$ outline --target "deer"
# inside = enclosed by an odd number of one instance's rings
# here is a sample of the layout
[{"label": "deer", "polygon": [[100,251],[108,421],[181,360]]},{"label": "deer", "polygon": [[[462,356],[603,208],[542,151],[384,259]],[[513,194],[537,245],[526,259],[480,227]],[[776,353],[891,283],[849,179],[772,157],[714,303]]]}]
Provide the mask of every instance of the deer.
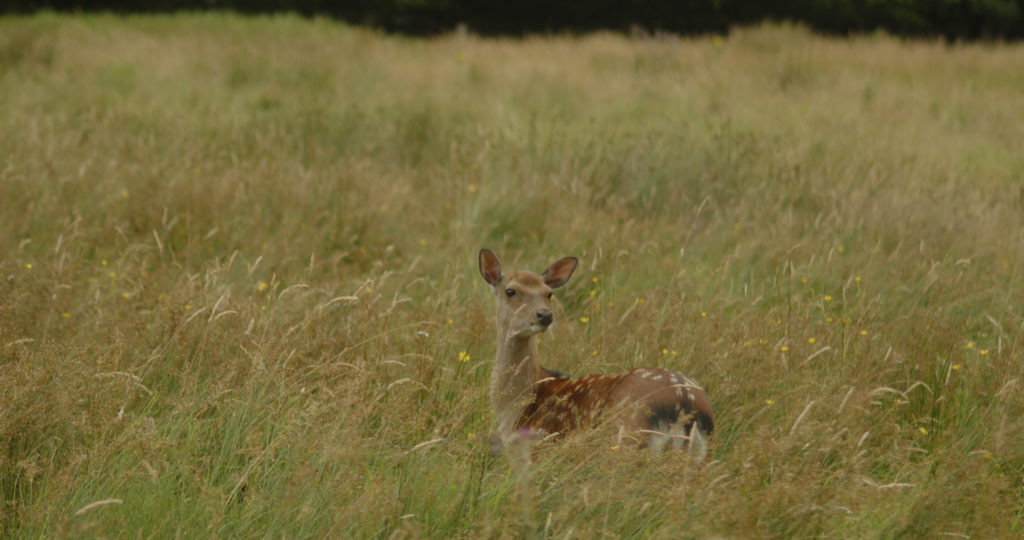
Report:
[{"label": "deer", "polygon": [[559,259],[542,272],[518,271],[503,273],[500,261],[492,251],[485,248],[479,252],[479,271],[491,288],[496,302],[497,352],[490,387],[490,396],[501,440],[508,440],[518,433],[558,438],[571,431],[596,424],[606,414],[620,420],[619,439],[630,437],[641,447],[648,447],[658,451],[668,448],[686,449],[701,462],[707,458],[710,437],[714,431],[714,418],[709,398],[702,387],[693,379],[679,372],[661,368],[641,368],[615,374],[573,377],[558,371],[542,367],[539,362],[537,337],[552,326],[554,319],[551,303],[554,291],[567,283],[576,269],[580,259],[571,256]]}]

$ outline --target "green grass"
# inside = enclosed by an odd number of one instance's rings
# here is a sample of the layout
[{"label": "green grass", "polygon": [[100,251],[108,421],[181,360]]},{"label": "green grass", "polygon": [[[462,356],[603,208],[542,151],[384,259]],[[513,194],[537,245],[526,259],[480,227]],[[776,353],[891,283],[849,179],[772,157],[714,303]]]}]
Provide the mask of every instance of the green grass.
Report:
[{"label": "green grass", "polygon": [[[726,38],[652,39],[603,35],[496,40],[456,35],[426,41],[387,36],[322,20],[199,15],[166,17],[42,16],[0,20],[0,537],[39,537],[607,537],[850,538],[1013,537],[1024,531],[1024,93],[1024,46],[1002,44],[950,45],[873,36],[829,40],[792,27],[740,28]],[[693,472],[678,453],[657,456],[613,446],[615,427],[607,426],[535,448],[528,466],[491,453],[487,439],[493,428],[487,393],[494,336],[491,301],[475,263],[481,246],[493,248],[508,266],[538,270],[564,254],[583,259],[575,279],[557,295],[559,324],[540,344],[545,365],[572,373],[611,372],[642,365],[678,368],[704,383],[719,422],[712,463]]]}]

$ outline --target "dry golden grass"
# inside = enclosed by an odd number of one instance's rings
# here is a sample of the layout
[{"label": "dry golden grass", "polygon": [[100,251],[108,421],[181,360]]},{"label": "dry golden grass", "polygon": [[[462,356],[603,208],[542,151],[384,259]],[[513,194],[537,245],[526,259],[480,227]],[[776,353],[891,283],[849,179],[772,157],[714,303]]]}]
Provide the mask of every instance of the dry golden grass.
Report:
[{"label": "dry golden grass", "polygon": [[[1024,408],[1022,342],[1024,294],[1024,48],[1016,45],[951,46],[876,36],[829,40],[789,26],[740,29],[723,39],[629,39],[611,35],[494,40],[459,35],[423,41],[385,36],[321,20],[214,15],[122,18],[45,16],[0,19],[0,532],[9,537],[731,537],[1012,537],[1024,530]],[[640,365],[672,367],[700,379],[712,397],[719,425],[713,462],[694,472],[677,453],[658,456],[612,446],[614,425],[535,448],[527,466],[490,453],[487,386],[494,347],[490,300],[475,267],[478,248],[490,246],[511,266],[539,269],[560,255],[580,255],[584,264],[558,298],[558,324],[540,343],[546,365],[573,373],[617,371]]]}]

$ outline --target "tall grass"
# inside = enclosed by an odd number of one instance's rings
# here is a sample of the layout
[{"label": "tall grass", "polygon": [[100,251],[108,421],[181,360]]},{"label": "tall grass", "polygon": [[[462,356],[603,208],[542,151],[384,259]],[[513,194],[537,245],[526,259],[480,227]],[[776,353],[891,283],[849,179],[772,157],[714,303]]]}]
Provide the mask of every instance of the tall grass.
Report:
[{"label": "tall grass", "polygon": [[[1024,272],[1024,47],[1000,44],[952,46],[874,36],[827,40],[791,26],[738,29],[725,39],[631,39],[610,35],[493,40],[457,35],[426,41],[387,36],[322,20],[199,15],[166,17],[42,16],[0,19],[0,535],[7,537],[819,537],[1010,537],[1024,531]],[[712,398],[718,423],[713,462],[694,472],[679,454],[654,455],[614,446],[613,425],[530,449],[528,463],[493,454],[487,439],[493,427],[486,391],[493,349],[492,307],[474,263],[480,246],[492,247],[510,266],[540,269],[561,255],[578,254],[584,264],[558,298],[558,325],[540,343],[545,365],[574,373],[609,372],[642,365],[677,368],[702,381]]]}]

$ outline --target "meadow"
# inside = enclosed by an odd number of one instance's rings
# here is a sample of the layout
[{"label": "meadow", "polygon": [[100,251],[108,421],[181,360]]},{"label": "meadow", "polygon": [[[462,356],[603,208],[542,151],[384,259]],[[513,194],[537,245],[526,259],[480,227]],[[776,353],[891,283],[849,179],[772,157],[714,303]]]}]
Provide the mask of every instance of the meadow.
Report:
[{"label": "meadow", "polygon": [[[1024,531],[1024,44],[902,41],[882,34],[829,39],[786,24],[735,29],[727,36],[686,37],[600,34],[492,40],[459,33],[426,40],[391,36],[326,20],[217,14],[132,17],[44,15],[0,18],[0,532],[4,538],[807,538],[1009,538]],[[544,365],[579,375],[658,365],[686,372],[707,388],[718,420],[711,462],[694,468],[680,452],[657,455],[615,445],[612,424],[535,446],[526,464],[491,449],[493,418],[487,394],[495,343],[492,298],[476,267],[479,248],[492,248],[508,267],[539,270],[565,254],[582,258],[574,279],[555,295],[556,324],[539,345]]]}]

